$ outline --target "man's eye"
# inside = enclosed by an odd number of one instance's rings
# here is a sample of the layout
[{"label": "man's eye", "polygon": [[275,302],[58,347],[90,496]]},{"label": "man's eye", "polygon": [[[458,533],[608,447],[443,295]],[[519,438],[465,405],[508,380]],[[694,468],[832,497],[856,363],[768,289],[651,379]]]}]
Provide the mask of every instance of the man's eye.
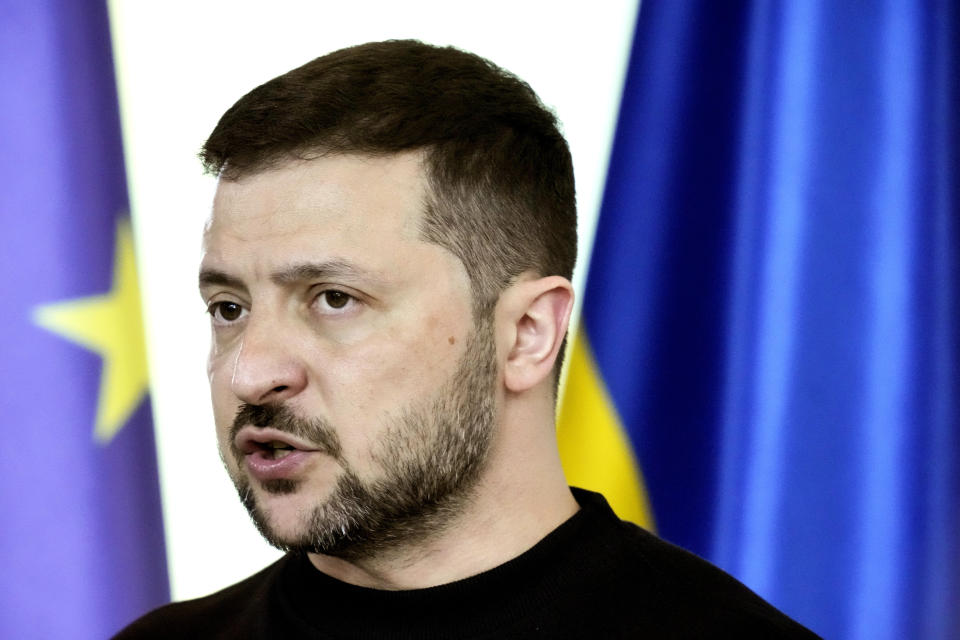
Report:
[{"label": "man's eye", "polygon": [[228,301],[214,302],[208,307],[208,311],[215,321],[233,322],[237,320],[242,316],[244,309],[240,304]]},{"label": "man's eye", "polygon": [[321,297],[327,306],[333,309],[343,309],[353,299],[350,295],[338,290],[334,290],[330,289],[321,293]]}]

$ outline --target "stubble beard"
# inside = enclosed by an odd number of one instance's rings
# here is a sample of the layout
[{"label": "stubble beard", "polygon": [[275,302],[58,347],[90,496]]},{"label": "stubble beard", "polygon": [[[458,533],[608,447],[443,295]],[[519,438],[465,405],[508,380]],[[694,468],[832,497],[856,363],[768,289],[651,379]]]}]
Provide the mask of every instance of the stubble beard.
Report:
[{"label": "stubble beard", "polygon": [[[311,508],[297,534],[281,536],[257,501],[249,479],[241,472],[232,477],[241,499],[258,530],[269,543],[284,551],[309,552],[334,556],[353,561],[379,556],[442,532],[467,506],[485,465],[494,432],[496,363],[491,321],[478,319],[455,373],[430,400],[407,407],[392,418],[371,457],[381,474],[373,480],[362,480],[344,460],[335,430],[324,419],[296,417],[286,406],[241,406],[230,439],[244,424],[269,425],[307,439],[336,460],[342,469],[330,495]],[[296,480],[274,480],[261,486],[268,493],[280,494],[293,493],[301,487]],[[232,451],[239,469],[243,469],[243,454],[233,446]]]}]

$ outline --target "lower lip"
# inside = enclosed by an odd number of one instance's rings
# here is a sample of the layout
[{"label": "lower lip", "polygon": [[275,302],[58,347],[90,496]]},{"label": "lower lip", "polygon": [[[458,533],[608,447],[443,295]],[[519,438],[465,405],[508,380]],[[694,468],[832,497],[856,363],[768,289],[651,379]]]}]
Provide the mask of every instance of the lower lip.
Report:
[{"label": "lower lip", "polygon": [[274,458],[265,451],[259,451],[245,455],[245,464],[252,476],[258,480],[264,481],[287,478],[297,475],[317,452],[311,451],[295,450],[280,458]]}]

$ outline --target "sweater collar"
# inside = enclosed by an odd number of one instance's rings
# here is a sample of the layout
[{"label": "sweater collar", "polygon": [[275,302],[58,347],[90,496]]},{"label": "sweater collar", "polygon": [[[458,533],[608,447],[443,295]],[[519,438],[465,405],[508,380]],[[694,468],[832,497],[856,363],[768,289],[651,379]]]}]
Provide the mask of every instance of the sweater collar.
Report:
[{"label": "sweater collar", "polygon": [[303,553],[290,556],[281,581],[284,599],[292,609],[291,613],[309,627],[356,638],[360,627],[371,637],[453,637],[484,632],[495,635],[498,620],[507,623],[520,619],[526,614],[549,605],[558,592],[569,589],[570,576],[578,573],[576,565],[586,560],[582,552],[598,526],[618,521],[602,495],[572,488],[580,510],[525,552],[503,564],[476,575],[435,587],[400,591],[379,590],[348,584],[318,571]]}]

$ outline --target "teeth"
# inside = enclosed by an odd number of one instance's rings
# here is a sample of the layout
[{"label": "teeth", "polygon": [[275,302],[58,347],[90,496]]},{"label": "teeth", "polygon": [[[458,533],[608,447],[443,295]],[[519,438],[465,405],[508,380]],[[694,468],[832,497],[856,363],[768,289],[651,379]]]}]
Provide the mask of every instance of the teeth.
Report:
[{"label": "teeth", "polygon": [[280,459],[290,454],[295,449],[287,443],[280,441],[269,441],[271,442],[266,442],[261,445],[266,453],[267,452],[272,459]]}]

